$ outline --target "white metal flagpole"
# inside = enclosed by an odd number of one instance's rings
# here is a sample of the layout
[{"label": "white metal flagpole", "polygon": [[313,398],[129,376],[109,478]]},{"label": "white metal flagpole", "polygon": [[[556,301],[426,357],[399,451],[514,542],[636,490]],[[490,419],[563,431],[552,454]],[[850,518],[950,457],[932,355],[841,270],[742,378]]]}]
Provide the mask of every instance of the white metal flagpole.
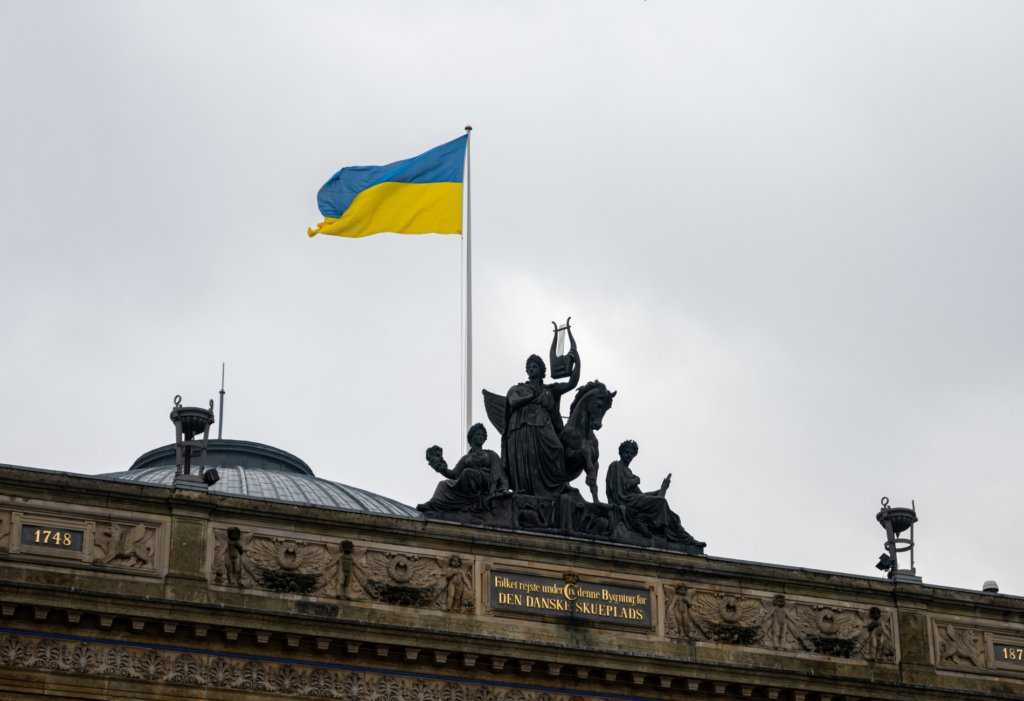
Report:
[{"label": "white metal flagpole", "polygon": [[467,132],[465,181],[466,189],[466,219],[465,236],[466,258],[466,326],[465,351],[466,355],[465,370],[465,394],[464,403],[465,429],[467,437],[472,423],[472,280],[471,229],[470,140],[472,127],[468,125],[464,128]]}]

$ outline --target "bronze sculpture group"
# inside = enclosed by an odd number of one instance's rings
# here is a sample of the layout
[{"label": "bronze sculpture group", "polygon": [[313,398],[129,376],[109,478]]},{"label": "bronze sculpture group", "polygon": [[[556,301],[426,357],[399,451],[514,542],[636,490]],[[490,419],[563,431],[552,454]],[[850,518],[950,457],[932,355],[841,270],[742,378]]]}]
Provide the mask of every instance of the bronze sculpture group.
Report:
[{"label": "bronze sculpture group", "polygon": [[[441,448],[435,445],[426,451],[428,465],[447,479],[438,485],[431,499],[417,508],[428,517],[662,547],[691,553],[702,553],[705,543],[695,540],[683,527],[665,498],[671,474],[657,491],[644,493],[629,466],[639,449],[631,439],[619,445],[619,460],[609,464],[606,477],[606,504],[598,497],[599,444],[596,433],[617,394],[596,380],[579,387],[581,360],[568,324],[559,330],[556,324],[556,340],[553,340],[550,355],[553,379],[569,378],[565,382],[545,383],[547,364],[539,356],[531,354],[526,363],[527,381],[515,385],[504,395],[483,391],[486,414],[501,437],[501,453],[483,448],[488,432],[482,424],[476,424],[468,432],[469,450],[450,471],[446,465]],[[556,355],[557,331],[566,331],[572,346],[567,355]],[[583,474],[593,501],[588,502],[570,483]],[[575,389],[567,420],[561,414],[561,398]]]}]

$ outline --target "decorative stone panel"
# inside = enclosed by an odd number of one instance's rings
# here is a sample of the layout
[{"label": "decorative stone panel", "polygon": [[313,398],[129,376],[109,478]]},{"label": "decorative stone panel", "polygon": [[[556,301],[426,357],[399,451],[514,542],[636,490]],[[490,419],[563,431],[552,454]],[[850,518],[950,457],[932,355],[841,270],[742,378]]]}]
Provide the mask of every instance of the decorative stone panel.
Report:
[{"label": "decorative stone panel", "polygon": [[459,612],[473,612],[473,559],[450,553],[424,554],[357,545],[351,541],[312,541],[270,534],[245,532],[240,529],[215,528],[211,579],[213,584],[356,601],[367,601]]},{"label": "decorative stone panel", "polygon": [[87,563],[93,561],[94,545],[95,521],[65,514],[42,511],[19,510],[10,512],[10,529],[7,552],[14,555],[27,555],[60,560],[76,560]]},{"label": "decorative stone panel", "polygon": [[893,627],[893,611],[888,608],[840,605],[835,602],[786,599],[784,595],[731,593],[706,590],[683,583],[664,584],[665,634],[670,637],[762,648],[778,651],[809,653],[835,657],[893,663],[897,661],[897,647]]},{"label": "decorative stone panel", "polygon": [[939,616],[930,618],[935,669],[963,672],[994,674],[1024,678],[1024,626],[972,618]]},{"label": "decorative stone panel", "polygon": [[161,542],[158,524],[120,521],[98,521],[95,527],[93,563],[101,565],[140,571],[155,571],[159,560]]},{"label": "decorative stone panel", "polygon": [[165,531],[166,525],[160,521],[129,518],[113,518],[110,512],[98,512],[93,515],[86,508],[71,512],[41,509],[16,509],[0,511],[0,550],[25,561],[50,560],[56,562],[77,561],[100,569],[158,576],[164,571],[166,558]]},{"label": "decorative stone panel", "polygon": [[542,690],[530,690],[410,675],[395,675],[379,672],[344,669],[331,665],[308,664],[203,653],[198,651],[167,650],[112,643],[80,640],[71,641],[21,635],[5,635],[0,638],[0,665],[111,677],[122,680],[275,693],[283,695],[346,699],[352,701],[589,701],[589,697]]}]

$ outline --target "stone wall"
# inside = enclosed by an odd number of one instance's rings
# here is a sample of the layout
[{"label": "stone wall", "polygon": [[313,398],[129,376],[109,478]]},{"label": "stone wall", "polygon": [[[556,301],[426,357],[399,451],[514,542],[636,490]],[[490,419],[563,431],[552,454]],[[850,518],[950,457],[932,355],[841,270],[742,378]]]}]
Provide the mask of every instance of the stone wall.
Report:
[{"label": "stone wall", "polygon": [[572,696],[668,699],[680,694],[734,694],[768,698],[937,698],[965,694],[1024,695],[1024,602],[1017,598],[785,568],[557,537],[351,513],[0,467],[0,686],[29,695],[95,696],[137,698],[146,689],[155,696],[192,698],[179,685],[222,698],[297,695],[383,700],[569,701]]}]

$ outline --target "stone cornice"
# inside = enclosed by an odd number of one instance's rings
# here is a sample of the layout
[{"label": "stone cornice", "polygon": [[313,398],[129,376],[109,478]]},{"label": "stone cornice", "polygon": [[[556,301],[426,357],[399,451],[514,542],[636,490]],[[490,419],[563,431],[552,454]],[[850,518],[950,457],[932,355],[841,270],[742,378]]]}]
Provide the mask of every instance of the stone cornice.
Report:
[{"label": "stone cornice", "polygon": [[[154,634],[174,635],[181,624],[147,620],[129,630],[113,630],[113,619],[106,622],[107,631],[91,629],[62,630],[54,621],[57,610],[35,606],[35,619],[47,621],[46,630],[32,630],[23,623],[13,630],[7,617],[0,622],[0,679],[6,667],[31,669],[42,668],[74,674],[120,676],[123,681],[147,682],[146,693],[152,693],[152,684],[162,682],[252,690],[243,683],[241,666],[254,659],[275,670],[283,666],[326,669],[369,675],[384,675],[550,693],[557,698],[575,696],[628,699],[674,699],[683,690],[720,694],[731,689],[747,697],[802,699],[813,693],[877,699],[1016,698],[1007,694],[947,690],[874,678],[853,678],[820,670],[797,672],[712,660],[685,659],[659,660],[641,656],[614,659],[609,666],[596,649],[552,650],[541,658],[516,656],[519,650],[479,645],[483,641],[467,636],[476,653],[433,650],[417,642],[391,638],[381,641],[316,635],[316,630],[256,631],[229,626],[201,628],[188,641],[180,636],[160,640]],[[220,657],[238,667],[213,681],[198,672],[191,681],[172,675],[178,655],[188,655],[200,661],[199,669]],[[75,666],[75,653],[80,663],[85,646],[93,651],[92,662]],[[280,693],[306,693],[270,686],[258,690]],[[110,659],[127,666],[110,671]],[[279,641],[277,649],[264,647],[271,639]],[[73,612],[76,623],[82,619],[81,611]],[[403,701],[417,701],[415,697],[400,696]]]},{"label": "stone cornice", "polygon": [[344,533],[346,537],[369,537],[378,542],[464,552],[489,557],[503,557],[514,551],[525,559],[560,565],[606,569],[611,567],[625,574],[756,588],[783,593],[833,597],[889,606],[897,600],[941,608],[969,609],[978,615],[1015,617],[1024,622],[1024,598],[1001,596],[939,587],[890,582],[882,579],[685,554],[577,539],[434,521],[422,521],[185,490],[175,490],[138,483],[103,480],[63,472],[29,469],[0,464],[0,494],[19,494],[19,500],[38,499],[161,514],[286,526],[305,533]]}]

